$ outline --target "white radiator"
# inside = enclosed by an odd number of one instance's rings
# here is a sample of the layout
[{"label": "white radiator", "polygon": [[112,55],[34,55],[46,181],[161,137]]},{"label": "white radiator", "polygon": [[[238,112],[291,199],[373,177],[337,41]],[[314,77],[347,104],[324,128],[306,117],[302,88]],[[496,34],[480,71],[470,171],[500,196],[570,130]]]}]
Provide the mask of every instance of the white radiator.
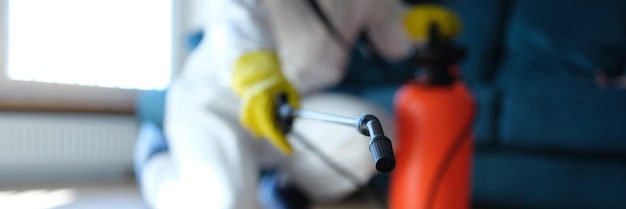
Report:
[{"label": "white radiator", "polygon": [[138,124],[132,115],[80,114],[54,113],[0,112],[0,181],[10,179],[57,178],[61,177],[73,178],[83,176],[107,176],[128,174],[132,169],[132,156],[138,129]]}]

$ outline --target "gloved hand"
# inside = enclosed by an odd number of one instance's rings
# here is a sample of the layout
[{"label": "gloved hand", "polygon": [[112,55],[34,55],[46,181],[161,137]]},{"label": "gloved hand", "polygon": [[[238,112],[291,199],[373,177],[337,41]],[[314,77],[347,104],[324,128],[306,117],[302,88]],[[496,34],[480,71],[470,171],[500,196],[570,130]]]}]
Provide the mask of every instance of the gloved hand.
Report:
[{"label": "gloved hand", "polygon": [[280,69],[280,64],[277,55],[272,51],[254,51],[242,55],[236,62],[232,73],[231,82],[231,87],[241,99],[242,104],[239,119],[242,126],[250,131],[254,135],[258,137],[263,137],[267,139],[284,154],[291,154],[292,149],[286,139],[285,134],[279,129],[275,113],[276,103],[276,97],[283,92],[287,95],[289,104],[295,108],[299,108],[299,101],[298,94],[294,87],[285,79]]},{"label": "gloved hand", "polygon": [[435,23],[438,27],[440,35],[444,38],[448,39],[452,39],[459,33],[461,26],[460,20],[459,19],[454,12],[443,7],[432,4],[419,4],[410,7],[404,15],[403,22],[405,30],[412,40],[417,43],[426,43],[428,40],[429,31],[431,24]]}]

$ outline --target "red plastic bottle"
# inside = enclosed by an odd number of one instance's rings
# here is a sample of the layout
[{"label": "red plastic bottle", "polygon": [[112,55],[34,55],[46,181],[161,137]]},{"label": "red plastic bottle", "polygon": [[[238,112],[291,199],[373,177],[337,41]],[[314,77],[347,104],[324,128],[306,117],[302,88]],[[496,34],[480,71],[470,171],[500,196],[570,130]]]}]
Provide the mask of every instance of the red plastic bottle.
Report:
[{"label": "red plastic bottle", "polygon": [[398,134],[398,139],[395,145],[396,151],[396,169],[391,173],[389,203],[390,209],[466,209],[470,207],[471,166],[473,150],[472,125],[475,109],[474,102],[469,91],[461,81],[454,81],[449,84],[443,85],[435,85],[412,83],[405,84],[396,94],[395,105]]},{"label": "red plastic bottle", "polygon": [[416,47],[415,62],[423,70],[421,75],[413,82],[405,84],[396,94],[394,103],[396,114],[398,139],[394,146],[396,150],[396,167],[391,175],[389,201],[389,209],[466,209],[470,207],[471,166],[473,151],[472,126],[475,110],[475,105],[469,90],[459,78],[459,71],[457,65],[465,54],[465,49],[454,44],[451,40],[440,35],[438,27],[434,22],[429,29],[429,37],[425,47]]}]

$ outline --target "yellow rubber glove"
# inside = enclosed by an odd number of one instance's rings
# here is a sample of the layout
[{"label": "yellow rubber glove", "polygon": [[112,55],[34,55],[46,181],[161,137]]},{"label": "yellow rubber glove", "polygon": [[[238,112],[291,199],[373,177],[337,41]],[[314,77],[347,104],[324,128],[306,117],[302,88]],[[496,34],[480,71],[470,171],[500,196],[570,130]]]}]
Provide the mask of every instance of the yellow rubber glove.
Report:
[{"label": "yellow rubber glove", "polygon": [[428,41],[429,29],[431,24],[433,23],[437,25],[440,33],[444,38],[451,39],[455,37],[460,32],[461,24],[459,19],[455,13],[443,7],[431,4],[423,4],[410,7],[404,15],[403,20],[404,27],[411,40],[418,43],[424,43]]},{"label": "yellow rubber glove", "polygon": [[277,55],[272,51],[255,51],[244,54],[236,62],[232,73],[231,87],[241,99],[242,105],[239,117],[241,125],[257,137],[263,137],[269,140],[273,146],[274,146],[284,154],[292,154],[292,149],[290,145],[287,141],[285,135],[279,128],[275,117],[276,99],[279,94],[284,93],[288,95],[288,103],[295,108],[299,108],[299,101],[298,94],[294,87],[285,79],[280,69],[280,64]]}]

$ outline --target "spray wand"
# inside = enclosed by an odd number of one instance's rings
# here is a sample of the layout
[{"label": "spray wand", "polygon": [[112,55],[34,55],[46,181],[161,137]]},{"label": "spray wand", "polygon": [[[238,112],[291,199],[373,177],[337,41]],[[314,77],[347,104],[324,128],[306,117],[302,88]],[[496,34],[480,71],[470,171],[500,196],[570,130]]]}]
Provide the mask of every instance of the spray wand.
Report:
[{"label": "spray wand", "polygon": [[292,107],[288,104],[286,95],[281,94],[278,99],[277,116],[280,128],[286,133],[290,133],[294,118],[303,118],[331,122],[355,127],[359,133],[370,137],[369,148],[373,161],[377,170],[384,173],[392,171],[395,167],[395,159],[390,139],[385,136],[379,119],[373,115],[369,114],[365,114],[357,118],[352,118],[323,113],[297,109]]}]

